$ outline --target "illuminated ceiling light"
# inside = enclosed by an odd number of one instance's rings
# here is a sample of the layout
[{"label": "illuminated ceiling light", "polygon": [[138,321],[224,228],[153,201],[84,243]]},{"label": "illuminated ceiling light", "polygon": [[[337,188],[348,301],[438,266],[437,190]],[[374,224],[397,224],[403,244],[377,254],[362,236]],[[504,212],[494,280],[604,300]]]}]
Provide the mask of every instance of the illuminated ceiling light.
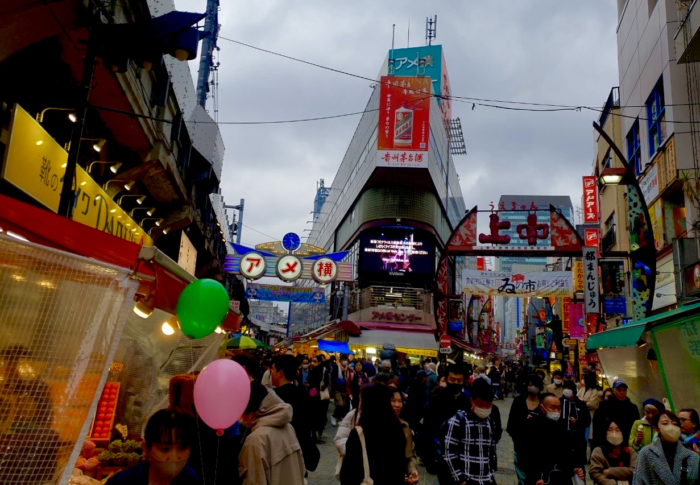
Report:
[{"label": "illuminated ceiling light", "polygon": [[84,181],[80,183],[81,186],[85,186],[87,183],[88,182]]},{"label": "illuminated ceiling light", "polygon": [[133,308],[133,312],[140,317],[144,319],[146,319],[151,316],[152,312],[153,314],[153,309],[149,307],[142,302],[138,302]]},{"label": "illuminated ceiling light", "polygon": [[67,163],[65,163],[61,165],[61,168],[65,168],[67,167]]},{"label": "illuminated ceiling light", "polygon": [[128,191],[131,191],[136,181],[132,180],[131,181],[124,185],[124,189]]},{"label": "illuminated ceiling light", "polygon": [[170,336],[174,334],[175,330],[171,324],[167,321],[162,324],[161,329],[162,333],[166,335],[166,336]]},{"label": "illuminated ceiling light", "polygon": [[[116,210],[118,209],[114,208],[110,210],[110,213],[114,213],[118,211]],[[121,218],[121,216],[118,217]]]},{"label": "illuminated ceiling light", "polygon": [[216,225],[220,227],[221,225],[221,223],[217,221]]},{"label": "illuminated ceiling light", "polygon": [[140,205],[142,205],[146,198],[146,196],[144,195],[138,198],[137,199],[137,203]]},{"label": "illuminated ceiling light", "polygon": [[76,123],[77,121],[77,116],[76,114],[71,112],[71,113],[68,114],[68,118],[72,123]]},{"label": "illuminated ceiling light", "polygon": [[92,145],[93,150],[94,150],[97,152],[101,152],[101,151],[104,146],[106,142],[106,140],[104,139],[99,139],[97,142]]},{"label": "illuminated ceiling light", "polygon": [[39,146],[43,144],[43,140],[38,140],[34,143],[38,146]]}]

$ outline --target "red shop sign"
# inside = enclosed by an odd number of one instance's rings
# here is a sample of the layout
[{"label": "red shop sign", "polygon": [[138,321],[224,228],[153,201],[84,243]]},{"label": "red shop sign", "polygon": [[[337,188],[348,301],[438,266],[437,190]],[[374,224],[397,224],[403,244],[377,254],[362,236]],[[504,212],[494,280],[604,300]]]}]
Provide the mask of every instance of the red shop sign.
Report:
[{"label": "red shop sign", "polygon": [[598,210],[598,190],[596,176],[583,176],[583,194],[584,216],[584,223],[599,223]]}]

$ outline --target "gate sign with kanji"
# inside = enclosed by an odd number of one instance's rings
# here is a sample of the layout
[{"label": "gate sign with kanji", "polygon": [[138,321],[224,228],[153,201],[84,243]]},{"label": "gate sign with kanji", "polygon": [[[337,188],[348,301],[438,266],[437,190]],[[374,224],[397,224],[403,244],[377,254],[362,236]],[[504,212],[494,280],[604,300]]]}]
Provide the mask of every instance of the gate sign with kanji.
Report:
[{"label": "gate sign with kanji", "polygon": [[338,273],[338,267],[336,262],[327,257],[323,257],[314,262],[312,275],[315,281],[321,284],[326,284],[335,280]]},{"label": "gate sign with kanji", "polygon": [[253,280],[261,278],[265,273],[267,267],[265,259],[263,255],[257,252],[249,252],[242,257],[240,263],[240,271],[241,275],[248,279]]},{"label": "gate sign with kanji", "polygon": [[277,276],[283,281],[288,282],[292,282],[298,279],[301,275],[303,267],[303,264],[300,259],[293,255],[285,255],[278,260],[276,268]]}]

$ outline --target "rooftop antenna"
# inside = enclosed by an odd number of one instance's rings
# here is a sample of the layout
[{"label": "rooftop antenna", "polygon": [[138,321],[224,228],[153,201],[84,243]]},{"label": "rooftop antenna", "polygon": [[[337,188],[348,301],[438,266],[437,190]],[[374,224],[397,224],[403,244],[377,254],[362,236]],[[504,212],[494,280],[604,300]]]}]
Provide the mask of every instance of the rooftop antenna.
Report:
[{"label": "rooftop antenna", "polygon": [[410,21],[409,19],[408,25],[408,29],[407,44],[407,48],[410,47]]},{"label": "rooftop antenna", "polygon": [[426,17],[426,42],[428,46],[432,45],[432,41],[436,38],[437,22],[437,15],[434,15],[434,20]]}]

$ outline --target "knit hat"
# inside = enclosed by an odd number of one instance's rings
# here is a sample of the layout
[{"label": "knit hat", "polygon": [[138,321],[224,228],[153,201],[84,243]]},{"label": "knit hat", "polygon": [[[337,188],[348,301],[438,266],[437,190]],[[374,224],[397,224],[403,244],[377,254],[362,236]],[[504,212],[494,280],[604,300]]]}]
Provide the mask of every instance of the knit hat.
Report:
[{"label": "knit hat", "polygon": [[658,400],[653,398],[650,398],[643,402],[643,408],[644,408],[649,405],[653,406],[654,407],[660,412],[665,410],[666,409],[664,404]]}]

